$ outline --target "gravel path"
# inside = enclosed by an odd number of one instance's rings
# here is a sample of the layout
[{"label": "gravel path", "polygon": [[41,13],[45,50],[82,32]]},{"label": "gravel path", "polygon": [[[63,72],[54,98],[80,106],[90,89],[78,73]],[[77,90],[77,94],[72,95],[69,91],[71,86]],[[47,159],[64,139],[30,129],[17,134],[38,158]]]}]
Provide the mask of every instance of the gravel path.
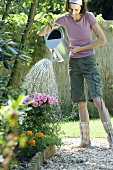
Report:
[{"label": "gravel path", "polygon": [[46,161],[40,168],[40,170],[113,170],[113,150],[109,149],[108,148],[108,143],[106,139],[101,138],[97,138],[91,139],[91,144],[92,146],[88,148],[83,148],[75,149],[71,150],[71,146],[72,146],[78,142],[79,142],[79,139],[71,138],[63,138],[62,141],[64,143],[59,150],[57,147],[55,155],[51,158],[47,160]]}]

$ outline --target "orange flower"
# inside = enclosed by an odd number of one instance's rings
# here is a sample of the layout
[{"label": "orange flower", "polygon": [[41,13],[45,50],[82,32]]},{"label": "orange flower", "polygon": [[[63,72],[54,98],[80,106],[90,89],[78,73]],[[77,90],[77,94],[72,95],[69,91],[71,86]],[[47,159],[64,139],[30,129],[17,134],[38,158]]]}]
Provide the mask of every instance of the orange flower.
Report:
[{"label": "orange flower", "polygon": [[27,131],[27,134],[32,136],[33,132],[31,131]]},{"label": "orange flower", "polygon": [[20,134],[20,137],[25,137],[27,135],[25,134]]},{"label": "orange flower", "polygon": [[33,139],[31,140],[29,140],[28,143],[29,144],[32,146],[35,146],[36,145],[36,141]]},{"label": "orange flower", "polygon": [[40,138],[45,136],[44,135],[44,134],[40,132],[36,135]]}]

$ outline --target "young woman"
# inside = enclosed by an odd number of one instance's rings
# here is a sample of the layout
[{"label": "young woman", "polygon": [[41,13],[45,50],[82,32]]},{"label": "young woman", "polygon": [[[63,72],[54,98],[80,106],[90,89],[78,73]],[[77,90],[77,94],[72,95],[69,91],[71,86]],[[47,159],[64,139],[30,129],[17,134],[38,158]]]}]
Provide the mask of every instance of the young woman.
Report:
[{"label": "young woman", "polygon": [[[86,11],[86,5],[85,0],[67,0],[66,3],[66,11],[69,13],[62,16],[55,21],[50,21],[51,24],[53,29],[56,28],[56,24],[58,24],[64,26],[67,31],[68,36],[70,40],[70,52],[69,57],[70,55],[69,64],[70,77],[71,89],[71,93],[72,101],[78,103],[79,114],[80,122],[80,128],[81,140],[78,146],[73,146],[73,148],[87,147],[86,146],[90,145],[89,128],[89,116],[87,106],[87,101],[86,97],[84,93],[84,78],[86,79],[88,86],[89,91],[89,95],[88,96],[90,101],[93,101],[98,110],[100,118],[103,124],[105,130],[107,134],[107,137],[109,142],[109,146],[113,149],[113,131],[112,126],[110,120],[108,111],[103,101],[102,96],[102,86],[98,69],[96,62],[96,57],[95,53],[94,48],[99,47],[106,44],[106,38],[93,13]],[[39,36],[43,36],[45,31],[45,27],[43,27],[39,33]],[[97,38],[94,42],[92,36],[92,32],[94,32]],[[47,31],[48,32],[50,31],[50,27]]]}]

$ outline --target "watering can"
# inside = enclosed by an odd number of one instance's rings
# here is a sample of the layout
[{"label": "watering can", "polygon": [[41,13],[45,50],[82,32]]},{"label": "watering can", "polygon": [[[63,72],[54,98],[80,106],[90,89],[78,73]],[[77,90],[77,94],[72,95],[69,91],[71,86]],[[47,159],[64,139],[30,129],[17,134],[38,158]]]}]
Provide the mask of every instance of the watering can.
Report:
[{"label": "watering can", "polygon": [[45,35],[44,35],[46,46],[50,49],[51,53],[50,60],[53,62],[61,62],[68,59],[69,58],[69,54],[70,50],[69,51],[69,46],[64,36],[63,29],[59,26],[56,30],[56,28],[50,31],[48,35],[46,37],[46,32],[47,28],[45,31]]}]

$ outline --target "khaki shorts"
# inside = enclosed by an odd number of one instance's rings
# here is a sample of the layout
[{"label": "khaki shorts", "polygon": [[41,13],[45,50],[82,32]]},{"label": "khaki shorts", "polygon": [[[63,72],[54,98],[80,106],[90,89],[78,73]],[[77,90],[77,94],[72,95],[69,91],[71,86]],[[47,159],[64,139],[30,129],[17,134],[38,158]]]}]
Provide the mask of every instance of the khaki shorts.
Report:
[{"label": "khaki shorts", "polygon": [[[89,56],[81,58],[70,58],[69,61],[69,73],[70,77],[71,91],[71,97],[73,102],[79,102],[88,101],[86,100],[92,101],[92,99],[97,97],[101,98],[103,97],[102,90],[102,85],[100,77],[98,70],[98,65],[97,67],[96,59],[95,55],[90,55],[92,56]],[[84,82],[85,78],[87,83],[88,89],[88,94],[86,97],[84,85],[85,84]]]}]

